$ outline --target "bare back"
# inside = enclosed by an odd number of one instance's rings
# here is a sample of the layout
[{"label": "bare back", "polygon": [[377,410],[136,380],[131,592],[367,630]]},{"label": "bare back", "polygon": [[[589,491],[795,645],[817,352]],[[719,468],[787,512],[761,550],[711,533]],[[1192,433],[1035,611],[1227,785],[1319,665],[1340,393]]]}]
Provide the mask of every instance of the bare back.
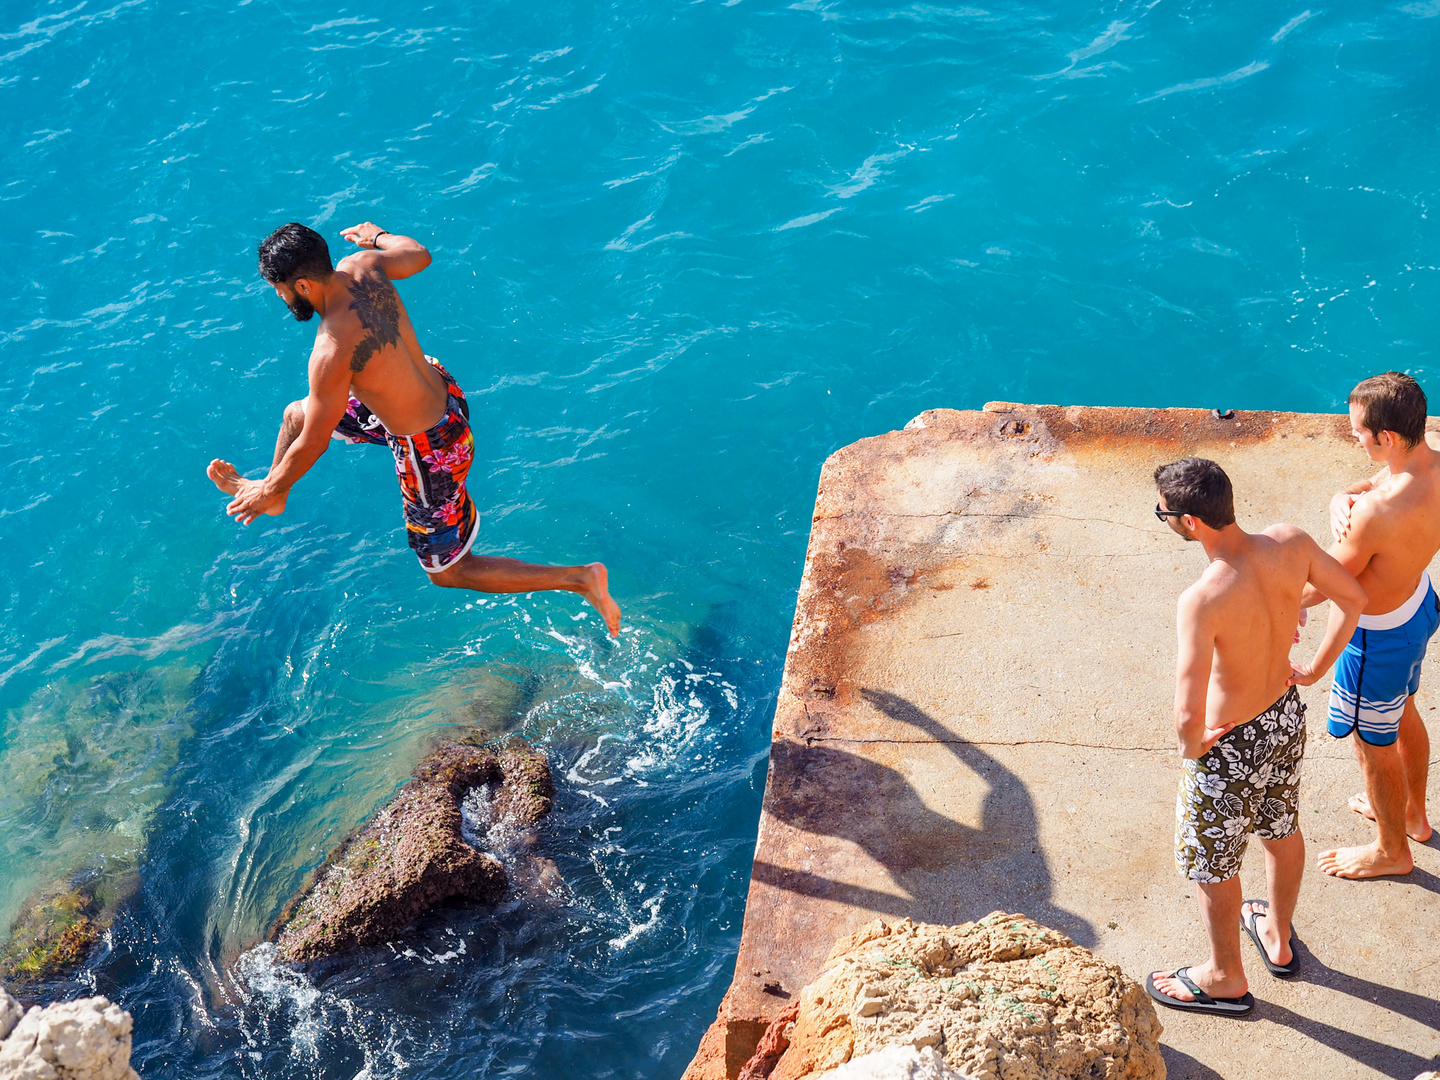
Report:
[{"label": "bare back", "polygon": [[1247,535],[1245,544],[1213,561],[1199,580],[1181,596],[1183,651],[1185,614],[1213,633],[1213,656],[1206,697],[1205,726],[1212,730],[1252,720],[1284,694],[1292,671],[1289,657],[1301,606],[1301,597],[1319,548],[1307,534],[1291,525],[1275,525],[1260,533]]},{"label": "bare back", "polygon": [[376,252],[362,251],[342,259],[335,269],[350,300],[327,311],[317,334],[328,334],[340,356],[347,359],[351,375],[351,392],[378,416],[390,433],[407,436],[430,428],[444,415],[446,396],[444,377],[426,360],[404,306],[390,278],[379,268]]},{"label": "bare back", "polygon": [[1404,471],[1394,474],[1382,473],[1372,489],[1357,497],[1350,516],[1350,531],[1331,551],[1355,575],[1370,599],[1364,613],[1379,616],[1403,605],[1415,591],[1426,568],[1440,549],[1440,455],[1423,443]]}]

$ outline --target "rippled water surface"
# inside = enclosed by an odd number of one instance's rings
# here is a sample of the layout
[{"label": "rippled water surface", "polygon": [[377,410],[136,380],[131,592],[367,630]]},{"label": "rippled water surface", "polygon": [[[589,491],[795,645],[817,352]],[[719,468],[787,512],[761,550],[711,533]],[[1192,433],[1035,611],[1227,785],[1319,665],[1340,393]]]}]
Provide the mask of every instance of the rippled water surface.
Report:
[{"label": "rippled water surface", "polygon": [[[1337,411],[1355,379],[1391,367],[1428,379],[1440,310],[1434,223],[1440,3],[977,3],[734,0],[327,5],[308,0],[10,0],[0,8],[0,331],[5,422],[0,438],[0,924],[51,881],[97,866],[134,890],[82,981],[134,1011],[139,1072],[157,1077],[678,1077],[727,984],[740,926],[773,708],[821,461],[840,444],[900,426],[922,409],[1006,400]],[[430,589],[404,543],[388,454],[338,446],[295,489],[284,517],[238,529],[202,469],[217,454],[263,470],[282,406],[302,393],[308,338],[254,273],[254,245],[291,218],[328,234],[367,218],[429,244],[435,264],[400,288],[423,341],[468,390],[481,466],[471,473],[486,551],[557,562],[606,559],[627,626],[616,644],[573,596],[489,598]],[[404,943],[302,976],[276,966],[258,941],[304,875],[409,774],[428,739],[472,725],[527,735],[552,754],[560,797],[542,838],[574,899],[437,914]]]}]

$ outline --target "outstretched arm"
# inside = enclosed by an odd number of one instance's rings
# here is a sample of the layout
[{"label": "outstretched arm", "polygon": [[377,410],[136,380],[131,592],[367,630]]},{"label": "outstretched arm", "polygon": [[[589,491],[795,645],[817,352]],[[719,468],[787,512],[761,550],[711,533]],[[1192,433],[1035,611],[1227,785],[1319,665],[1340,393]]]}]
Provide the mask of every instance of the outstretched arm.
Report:
[{"label": "outstretched arm", "polygon": [[349,402],[350,374],[348,367],[328,335],[322,335],[317,341],[310,363],[310,389],[304,405],[304,419],[301,431],[284,455],[262,481],[243,481],[234,498],[227,507],[227,513],[247,526],[257,517],[268,512],[277,513],[292,485],[310,469],[328,447],[332,433],[344,414]]},{"label": "outstretched arm", "polygon": [[414,275],[429,266],[432,260],[429,252],[422,244],[410,237],[391,233],[369,221],[342,231],[342,236],[365,249],[347,256],[341,263],[378,269],[393,281]]},{"label": "outstretched arm", "polygon": [[[1333,549],[1343,556],[1338,559],[1320,549],[1318,545],[1307,536],[1304,541],[1312,547],[1310,567],[1307,578],[1306,595],[1313,593],[1332,601],[1326,632],[1309,666],[1298,665],[1291,661],[1292,675],[1288,681],[1289,685],[1311,685],[1326,673],[1338,658],[1354,631],[1368,598],[1353,574],[1369,563],[1370,553],[1361,553],[1359,542],[1366,530],[1360,529],[1352,532]],[[1358,563],[1353,572],[1351,566]]]},{"label": "outstretched arm", "polygon": [[1177,609],[1178,653],[1174,717],[1179,750],[1182,758],[1199,758],[1209,751],[1216,741],[1229,731],[1234,724],[1210,732],[1205,726],[1207,699],[1215,642],[1215,628],[1211,625],[1203,604],[1190,590],[1180,596]]}]

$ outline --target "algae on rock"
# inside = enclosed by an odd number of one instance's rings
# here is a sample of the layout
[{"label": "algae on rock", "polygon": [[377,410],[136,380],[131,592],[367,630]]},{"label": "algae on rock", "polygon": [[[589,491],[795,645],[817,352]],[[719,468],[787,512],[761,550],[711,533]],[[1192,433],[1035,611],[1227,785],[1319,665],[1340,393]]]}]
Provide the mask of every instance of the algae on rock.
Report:
[{"label": "algae on rock", "polygon": [[15,870],[0,879],[0,926],[9,926],[8,938],[0,948],[0,975],[22,982],[63,974],[82,963],[109,923],[118,904],[135,888],[138,863],[153,817],[169,790],[167,779],[193,726],[191,689],[200,668],[191,661],[164,666],[106,673],[81,682],[49,684],[4,717],[0,775],[0,842],[7,850]]},{"label": "algae on rock", "polygon": [[100,904],[91,883],[60,880],[41,891],[12,925],[9,937],[0,951],[0,977],[19,982],[48,978],[69,971],[82,963],[103,932],[107,909]]}]

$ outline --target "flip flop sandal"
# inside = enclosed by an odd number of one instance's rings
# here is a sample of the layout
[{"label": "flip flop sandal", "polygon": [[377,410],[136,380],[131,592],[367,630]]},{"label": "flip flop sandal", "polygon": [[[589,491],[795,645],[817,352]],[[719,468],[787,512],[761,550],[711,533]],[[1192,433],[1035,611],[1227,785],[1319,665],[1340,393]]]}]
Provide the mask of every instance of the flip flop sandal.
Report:
[{"label": "flip flop sandal", "polygon": [[1153,974],[1147,976],[1145,985],[1147,993],[1156,1002],[1172,1009],[1216,1015],[1237,1017],[1249,1014],[1254,1008],[1254,996],[1248,992],[1238,998],[1213,998],[1197,986],[1188,976],[1188,966],[1175,970],[1174,975],[1196,998],[1192,1001],[1183,1001],[1165,994],[1155,986]]},{"label": "flip flop sandal", "polygon": [[1292,953],[1292,961],[1286,965],[1279,965],[1271,960],[1254,924],[1256,918],[1262,915],[1268,916],[1268,901],[1250,900],[1245,903],[1264,907],[1265,911],[1252,911],[1248,917],[1242,915],[1241,926],[1257,948],[1266,967],[1272,976],[1283,979],[1292,978],[1299,973],[1298,941],[1292,925],[1289,943]]}]

